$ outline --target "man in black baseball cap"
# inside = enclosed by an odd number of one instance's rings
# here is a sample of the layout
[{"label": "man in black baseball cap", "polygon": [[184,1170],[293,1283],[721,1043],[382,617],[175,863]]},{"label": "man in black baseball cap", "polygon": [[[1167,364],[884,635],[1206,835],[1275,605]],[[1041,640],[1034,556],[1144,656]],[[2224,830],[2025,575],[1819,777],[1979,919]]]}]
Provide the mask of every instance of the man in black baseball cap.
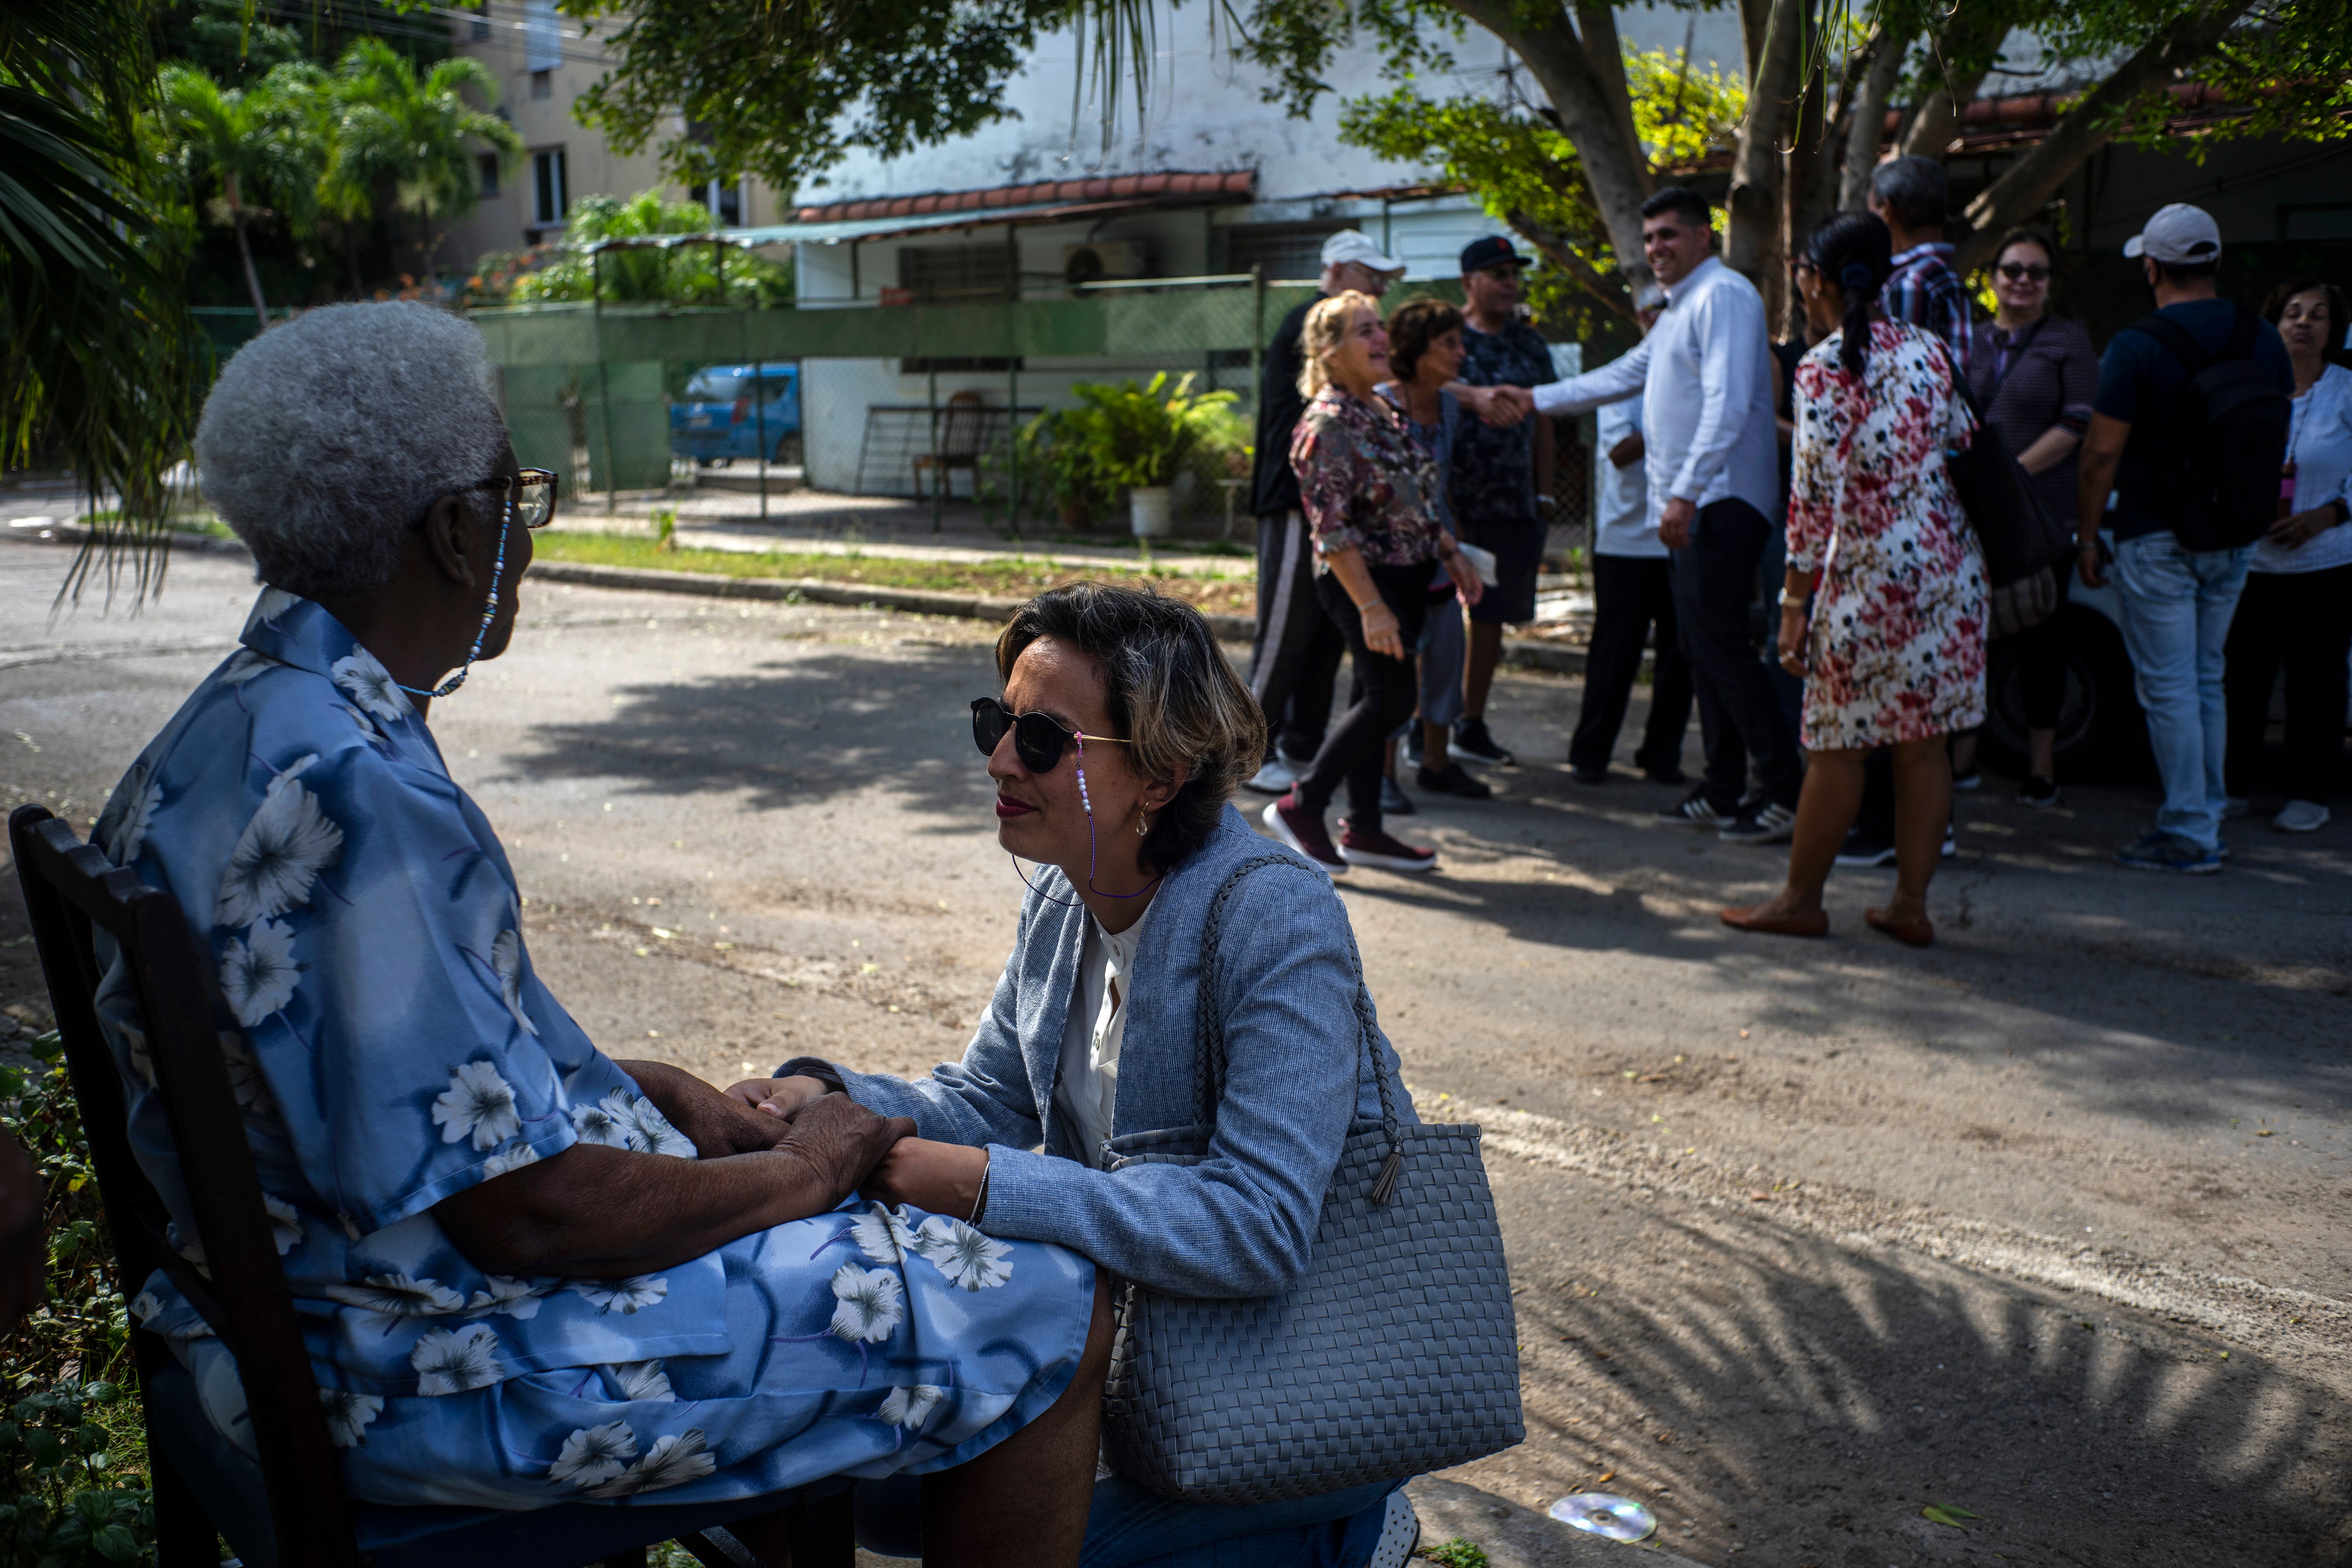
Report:
[{"label": "man in black baseball cap", "polygon": [[[1465,673],[1465,715],[1451,743],[1454,751],[1491,763],[1511,763],[1513,755],[1491,736],[1483,711],[1500,654],[1503,626],[1534,619],[1536,585],[1547,534],[1553,455],[1549,418],[1532,414],[1505,427],[1465,421],[1453,447],[1451,486],[1460,539],[1495,553],[1496,580],[1472,611]],[[1488,236],[1469,243],[1459,256],[1465,299],[1463,382],[1474,386],[1538,386],[1556,378],[1547,343],[1521,317],[1521,271],[1531,263],[1503,236]]]}]

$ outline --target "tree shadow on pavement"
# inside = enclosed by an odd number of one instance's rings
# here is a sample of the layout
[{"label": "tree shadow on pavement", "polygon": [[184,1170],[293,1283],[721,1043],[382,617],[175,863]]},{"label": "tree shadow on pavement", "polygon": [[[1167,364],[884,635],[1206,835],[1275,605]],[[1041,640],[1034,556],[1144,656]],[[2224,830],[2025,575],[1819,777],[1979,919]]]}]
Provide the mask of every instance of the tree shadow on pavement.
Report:
[{"label": "tree shadow on pavement", "polygon": [[[1650,1501],[1662,1516],[1661,1543],[1716,1563],[1742,1550],[1787,1568],[1877,1568],[1891,1563],[2057,1563],[2099,1568],[2352,1563],[2352,1470],[2339,1392],[2253,1349],[2101,1303],[1984,1277],[1918,1254],[1843,1245],[1751,1216],[1662,1213],[1663,1205],[1505,1160],[1494,1163],[1518,1295],[1530,1441],[1520,1450],[1454,1473],[1498,1490],[1559,1495],[1616,1471],[1607,1489]],[[1979,1515],[1957,1530],[1922,1516],[1930,1502]]]},{"label": "tree shadow on pavement", "polygon": [[752,811],[808,805],[882,784],[902,793],[916,808],[954,816],[967,826],[992,791],[970,736],[970,699],[996,689],[985,650],[903,645],[887,660],[854,651],[828,649],[764,661],[740,673],[618,688],[613,713],[592,721],[547,723],[529,731],[535,748],[517,755],[515,768],[530,775],[595,777],[649,795],[742,795]]}]

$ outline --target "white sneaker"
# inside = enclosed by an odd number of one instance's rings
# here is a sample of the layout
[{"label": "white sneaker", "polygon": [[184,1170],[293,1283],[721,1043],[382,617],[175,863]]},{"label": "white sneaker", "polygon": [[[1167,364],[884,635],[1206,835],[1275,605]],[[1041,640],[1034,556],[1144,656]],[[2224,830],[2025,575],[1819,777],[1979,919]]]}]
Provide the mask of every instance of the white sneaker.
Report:
[{"label": "white sneaker", "polygon": [[2272,826],[2275,830],[2290,833],[2306,833],[2315,831],[2327,823],[2331,817],[2330,810],[2322,804],[2300,800],[2291,800],[2273,817]]},{"label": "white sneaker", "polygon": [[1268,761],[1247,781],[1244,787],[1256,792],[1276,795],[1286,794],[1293,788],[1297,781],[1296,771],[1278,756]]},{"label": "white sneaker", "polygon": [[1421,1536],[1420,1521],[1411,1501],[1402,1489],[1389,1494],[1385,1500],[1383,1532],[1368,1560],[1367,1568],[1403,1568],[1419,1543]]}]

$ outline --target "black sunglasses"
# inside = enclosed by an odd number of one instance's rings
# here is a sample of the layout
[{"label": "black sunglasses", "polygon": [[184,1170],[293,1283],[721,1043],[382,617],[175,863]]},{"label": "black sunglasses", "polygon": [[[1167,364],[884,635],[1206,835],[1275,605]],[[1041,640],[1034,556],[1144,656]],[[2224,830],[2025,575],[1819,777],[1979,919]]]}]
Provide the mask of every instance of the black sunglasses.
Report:
[{"label": "black sunglasses", "polygon": [[2001,276],[2012,281],[2028,279],[2037,282],[2047,280],[2052,276],[2052,269],[2048,265],[2005,262],[1999,266],[1998,270]]},{"label": "black sunglasses", "polygon": [[1009,730],[1013,734],[1016,754],[1030,773],[1043,774],[1055,770],[1071,739],[1106,743],[1129,743],[1117,738],[1083,733],[1067,730],[1045,714],[1034,711],[1016,716],[997,699],[974,699],[971,705],[974,742],[983,755],[992,756]]}]

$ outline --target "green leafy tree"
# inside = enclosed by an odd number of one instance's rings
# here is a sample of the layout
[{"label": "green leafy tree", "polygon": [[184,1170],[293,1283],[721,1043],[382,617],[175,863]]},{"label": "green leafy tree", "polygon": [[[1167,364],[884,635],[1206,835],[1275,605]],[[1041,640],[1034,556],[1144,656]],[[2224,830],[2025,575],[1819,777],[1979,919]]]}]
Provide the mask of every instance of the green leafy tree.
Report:
[{"label": "green leafy tree", "polygon": [[[340,214],[355,212],[382,179],[390,181],[399,210],[413,223],[420,278],[429,276],[431,257],[446,233],[441,226],[469,214],[478,202],[478,144],[487,146],[510,166],[522,153],[522,140],[511,125],[490,111],[498,100],[498,81],[486,66],[467,57],[440,60],[420,76],[415,63],[379,37],[354,40],[337,67],[335,91],[341,109],[333,156],[327,172],[331,207]],[[469,88],[486,107],[478,109],[464,95]]]},{"label": "green leafy tree", "polygon": [[[153,14],[149,0],[11,0],[0,8],[0,463],[17,467],[46,449],[68,462],[96,510],[111,497],[111,513],[76,561],[68,585],[78,593],[93,563],[119,563],[121,547],[156,539],[169,498],[162,475],[184,454],[191,420],[197,353],[183,287],[189,231],[159,164],[140,155],[139,116],[154,103],[154,60],[145,50]],[[156,558],[143,548],[131,549],[144,588]]]},{"label": "green leafy tree", "polygon": [[610,195],[589,196],[574,204],[568,216],[565,247],[534,268],[529,258],[497,252],[480,258],[472,286],[491,298],[502,296],[519,304],[562,300],[660,301],[782,307],[793,302],[791,268],[751,252],[685,239],[667,247],[617,247],[594,254],[582,247],[610,240],[637,240],[711,235],[715,226],[706,207],[698,202],[666,202],[658,190],[646,190],[625,201]]},{"label": "green leafy tree", "polygon": [[204,208],[215,222],[232,227],[252,304],[262,331],[268,326],[268,306],[253,258],[252,235],[256,224],[282,216],[291,230],[307,233],[315,222],[317,184],[327,156],[310,105],[318,87],[316,68],[299,62],[278,67],[254,87],[225,89],[198,67],[169,65],[161,71],[159,123],[174,162],[194,191],[210,193]]}]

